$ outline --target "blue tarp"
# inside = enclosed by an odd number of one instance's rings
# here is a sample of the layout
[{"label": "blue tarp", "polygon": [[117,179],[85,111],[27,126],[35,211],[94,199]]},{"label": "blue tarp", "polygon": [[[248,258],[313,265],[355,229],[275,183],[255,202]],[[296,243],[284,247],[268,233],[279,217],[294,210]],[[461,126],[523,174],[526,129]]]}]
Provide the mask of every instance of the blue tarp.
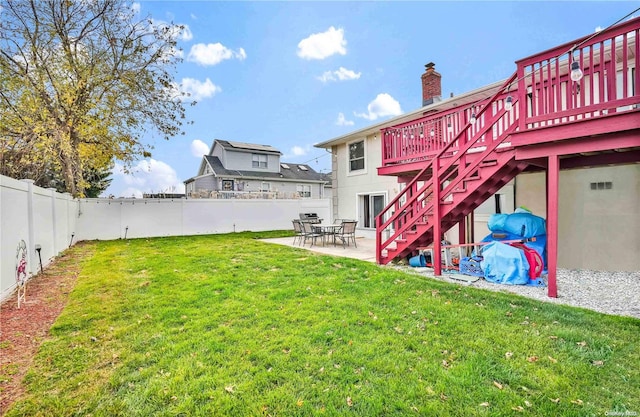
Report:
[{"label": "blue tarp", "polygon": [[521,211],[510,214],[492,214],[489,219],[488,224],[488,228],[493,232],[505,232],[510,233],[519,237],[529,238],[535,236],[546,235],[546,223],[544,219],[525,211]]},{"label": "blue tarp", "polygon": [[[546,248],[547,238],[546,234],[542,235],[535,236],[535,241],[529,241],[525,242],[525,245],[537,251],[542,258],[545,269],[546,267]],[[490,234],[485,237],[481,242],[487,242],[507,240],[515,240],[522,239],[521,236],[505,232],[501,232],[504,234],[504,237],[497,238]]]},{"label": "blue tarp", "polygon": [[515,247],[499,242],[503,240],[527,240],[535,237],[534,241],[526,241],[525,245],[537,251],[541,256],[546,268],[546,223],[544,219],[534,215],[528,210],[519,208],[512,214],[494,214],[489,217],[488,228],[493,232],[484,238],[481,242],[492,242],[482,248],[483,259],[481,266],[486,280],[495,283],[519,285],[532,285],[532,283],[543,283],[540,280],[531,281],[529,277],[529,264],[523,251]]},{"label": "blue tarp", "polygon": [[546,221],[541,217],[534,215],[526,209],[518,208],[511,214],[492,214],[489,219],[488,224],[488,228],[493,232],[504,234],[504,237],[497,238],[492,234],[485,237],[482,242],[506,240],[514,240],[535,237],[535,241],[527,241],[525,245],[537,251],[540,255],[546,268],[546,245],[547,241],[546,230]]},{"label": "blue tarp", "polygon": [[485,279],[490,282],[503,284],[524,285],[529,283],[529,264],[525,256],[523,251],[515,247],[496,241],[485,246],[482,251],[483,257],[481,264]]}]

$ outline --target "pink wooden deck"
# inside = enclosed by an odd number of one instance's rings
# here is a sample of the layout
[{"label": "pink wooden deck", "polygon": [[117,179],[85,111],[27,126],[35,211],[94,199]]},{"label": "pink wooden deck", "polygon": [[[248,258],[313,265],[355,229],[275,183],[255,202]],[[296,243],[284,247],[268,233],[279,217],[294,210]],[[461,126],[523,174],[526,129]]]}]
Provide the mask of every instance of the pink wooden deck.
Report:
[{"label": "pink wooden deck", "polygon": [[[436,274],[440,274],[440,240],[444,231],[458,223],[501,187],[523,171],[545,169],[547,173],[548,296],[556,297],[559,172],[563,168],[634,162],[640,161],[640,74],[637,70],[640,62],[640,17],[598,33],[578,39],[516,62],[516,72],[502,84],[486,90],[482,100],[470,94],[456,106],[450,105],[412,121],[381,130],[382,164],[378,169],[378,174],[397,176],[404,188],[377,217],[376,250],[378,263],[388,263],[394,258],[410,256],[420,246],[433,245]],[[571,70],[579,66],[582,78],[572,79]]]}]

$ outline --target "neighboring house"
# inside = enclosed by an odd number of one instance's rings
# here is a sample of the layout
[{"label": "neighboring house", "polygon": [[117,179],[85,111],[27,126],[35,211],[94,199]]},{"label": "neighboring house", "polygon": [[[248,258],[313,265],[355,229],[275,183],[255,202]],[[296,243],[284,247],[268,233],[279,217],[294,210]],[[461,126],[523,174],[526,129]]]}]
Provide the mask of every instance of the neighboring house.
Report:
[{"label": "neighboring house", "polygon": [[316,172],[308,164],[286,163],[280,161],[281,152],[272,146],[228,141],[215,139],[208,155],[204,155],[197,175],[184,181],[187,198],[325,198],[325,186],[330,180],[329,175]]},{"label": "neighboring house", "polygon": [[[485,223],[491,214],[497,212],[511,213],[516,207],[525,206],[547,220],[549,264],[549,296],[556,296],[555,279],[556,267],[601,270],[640,271],[640,79],[637,34],[640,29],[640,18],[636,18],[594,35],[588,36],[516,62],[517,70],[510,78],[455,97],[441,98],[441,77],[430,63],[422,76],[423,108],[314,145],[332,152],[333,210],[334,218],[354,218],[358,220],[357,235],[377,238],[377,261],[382,263],[416,254],[416,249],[429,245],[440,247],[438,235],[452,242],[477,242],[489,233]],[[443,169],[434,178],[434,163]],[[376,229],[376,217],[380,214],[381,222]]]}]

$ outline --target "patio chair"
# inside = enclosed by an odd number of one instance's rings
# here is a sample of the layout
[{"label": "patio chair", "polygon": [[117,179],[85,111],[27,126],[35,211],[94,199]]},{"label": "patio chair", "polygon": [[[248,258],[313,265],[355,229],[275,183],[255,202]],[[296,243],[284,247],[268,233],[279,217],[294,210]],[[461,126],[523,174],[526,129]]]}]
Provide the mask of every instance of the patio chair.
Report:
[{"label": "patio chair", "polygon": [[311,239],[311,247],[317,238],[322,238],[324,243],[324,234],[316,230],[312,222],[305,221],[300,221],[303,229],[303,238],[304,236],[303,247],[306,243],[307,239]]},{"label": "patio chair", "polygon": [[293,244],[295,245],[297,239],[300,245],[303,241],[304,236],[304,232],[302,224],[300,220],[298,219],[293,219],[292,221],[295,234],[294,237]]},{"label": "patio chair", "polygon": [[335,237],[341,240],[343,244],[343,249],[348,245],[350,241],[353,241],[355,247],[357,248],[355,237],[355,233],[357,221],[342,221],[342,227],[335,235]]}]

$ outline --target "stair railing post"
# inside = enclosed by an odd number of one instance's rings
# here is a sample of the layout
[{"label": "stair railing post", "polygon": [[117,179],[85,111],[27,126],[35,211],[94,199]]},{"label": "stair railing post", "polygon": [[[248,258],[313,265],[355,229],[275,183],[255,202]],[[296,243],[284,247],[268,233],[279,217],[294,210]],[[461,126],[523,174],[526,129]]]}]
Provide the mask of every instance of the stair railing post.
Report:
[{"label": "stair railing post", "polygon": [[[463,132],[460,136],[458,144],[458,148],[462,150],[468,141],[468,134],[470,127],[469,128],[465,128]],[[462,126],[467,126],[469,121],[467,111],[462,111]],[[465,154],[460,157],[459,167],[465,168],[466,164],[466,151]]]},{"label": "stair railing post", "polygon": [[382,232],[381,228],[382,222],[382,213],[375,217],[376,233],[376,262],[377,264],[381,264],[382,259],[381,250],[381,238]]}]

